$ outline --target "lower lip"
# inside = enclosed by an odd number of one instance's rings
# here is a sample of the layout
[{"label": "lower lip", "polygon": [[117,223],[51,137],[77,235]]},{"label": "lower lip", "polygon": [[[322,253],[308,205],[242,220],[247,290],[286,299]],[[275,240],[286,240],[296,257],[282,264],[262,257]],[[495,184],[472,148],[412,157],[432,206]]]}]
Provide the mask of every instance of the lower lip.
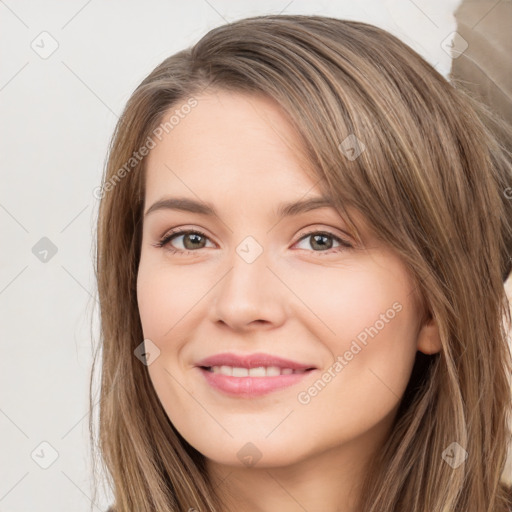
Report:
[{"label": "lower lip", "polygon": [[211,386],[231,396],[244,397],[254,397],[261,396],[296,384],[309,375],[317,370],[311,370],[300,373],[267,377],[234,377],[212,372],[202,368],[198,368]]}]

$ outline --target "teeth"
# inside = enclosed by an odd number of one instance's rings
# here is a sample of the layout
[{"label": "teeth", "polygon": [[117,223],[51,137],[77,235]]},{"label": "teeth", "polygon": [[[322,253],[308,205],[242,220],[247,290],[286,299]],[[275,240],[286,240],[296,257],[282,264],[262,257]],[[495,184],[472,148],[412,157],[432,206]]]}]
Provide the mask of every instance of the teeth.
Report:
[{"label": "teeth", "polygon": [[214,366],[210,368],[211,372],[234,377],[266,377],[284,375],[288,375],[294,373],[304,373],[305,370],[294,370],[290,368],[270,367],[258,367],[249,369],[245,368],[226,366]]}]

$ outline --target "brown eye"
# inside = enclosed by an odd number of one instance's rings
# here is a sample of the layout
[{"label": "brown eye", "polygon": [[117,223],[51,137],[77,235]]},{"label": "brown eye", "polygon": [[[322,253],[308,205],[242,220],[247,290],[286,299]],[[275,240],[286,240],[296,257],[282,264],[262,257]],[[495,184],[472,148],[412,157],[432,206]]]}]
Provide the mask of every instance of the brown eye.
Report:
[{"label": "brown eye", "polygon": [[[314,231],[304,235],[299,241],[298,243],[305,241],[309,247],[313,248],[313,252],[339,252],[348,248],[352,248],[352,245],[338,236],[328,232]],[[333,243],[337,243],[338,245],[333,248]]]},{"label": "brown eye", "polygon": [[317,234],[315,235],[310,235],[311,245],[314,248],[319,248],[320,250],[325,249],[330,249],[333,245],[333,238],[323,234]]},{"label": "brown eye", "polygon": [[183,242],[186,249],[194,249],[201,248],[205,246],[205,237],[196,233],[190,233],[182,235],[183,239]]},{"label": "brown eye", "polygon": [[[183,253],[194,252],[195,250],[204,248],[209,239],[206,235],[198,231],[188,230],[179,230],[177,231],[173,231],[162,238],[162,240],[156,244],[159,247],[164,247],[168,250],[174,253]],[[181,239],[184,248],[174,247],[176,246],[170,242]]]}]

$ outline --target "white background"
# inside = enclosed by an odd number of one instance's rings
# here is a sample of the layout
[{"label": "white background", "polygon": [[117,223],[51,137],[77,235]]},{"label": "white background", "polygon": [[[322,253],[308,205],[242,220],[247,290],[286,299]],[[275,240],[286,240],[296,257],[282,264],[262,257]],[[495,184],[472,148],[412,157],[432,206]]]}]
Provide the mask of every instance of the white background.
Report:
[{"label": "white background", "polygon": [[[437,0],[294,1],[156,0],[143,2],[127,1],[76,0],[65,2],[0,0],[0,77],[1,157],[0,221],[2,240],[0,255],[0,300],[2,356],[0,360],[1,389],[0,416],[2,463],[0,471],[0,512],[106,510],[112,498],[103,495],[92,505],[87,419],[88,382],[94,341],[97,337],[97,309],[92,247],[98,202],[92,192],[100,183],[108,143],[116,121],[131,93],[141,80],[166,57],[194,43],[211,28],[247,16],[274,13],[325,15],[371,22],[394,33],[418,51],[446,77],[452,61],[440,45],[455,29],[454,12],[459,0]],[[44,263],[31,250],[45,236],[58,251]],[[45,470],[39,464],[50,463],[54,449],[57,459]],[[42,54],[51,50],[52,44],[59,47],[49,56]]]}]

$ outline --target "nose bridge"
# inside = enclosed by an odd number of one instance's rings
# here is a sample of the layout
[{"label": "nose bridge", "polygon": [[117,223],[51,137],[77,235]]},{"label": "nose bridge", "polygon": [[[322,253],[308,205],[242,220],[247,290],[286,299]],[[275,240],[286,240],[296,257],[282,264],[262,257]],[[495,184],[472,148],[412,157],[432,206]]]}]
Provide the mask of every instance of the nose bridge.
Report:
[{"label": "nose bridge", "polygon": [[252,236],[247,236],[236,246],[229,260],[230,269],[216,287],[214,314],[217,320],[222,320],[233,327],[243,327],[254,321],[280,322],[284,310],[282,302],[283,298],[278,281],[268,267],[270,263],[269,253],[259,241]]}]

